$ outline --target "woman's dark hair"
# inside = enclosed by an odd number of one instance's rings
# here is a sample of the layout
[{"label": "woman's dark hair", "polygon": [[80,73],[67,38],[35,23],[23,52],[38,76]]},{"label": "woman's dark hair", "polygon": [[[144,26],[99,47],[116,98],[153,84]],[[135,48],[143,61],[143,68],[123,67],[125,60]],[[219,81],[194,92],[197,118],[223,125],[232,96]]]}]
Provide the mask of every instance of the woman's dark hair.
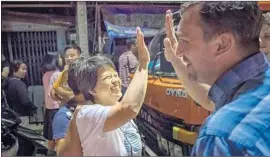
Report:
[{"label": "woman's dark hair", "polygon": [[97,72],[98,68],[103,67],[110,67],[114,69],[115,69],[115,67],[113,63],[110,59],[105,56],[99,55],[95,55],[97,56],[87,57],[82,57],[78,60],[77,61],[81,63],[79,64],[81,65],[77,66],[76,73],[76,78],[74,81],[76,80],[76,84],[77,88],[80,92],[84,94],[85,98],[86,99],[94,101],[93,98],[93,96],[88,92],[91,90],[93,90],[96,85],[98,76],[97,77]]},{"label": "woman's dark hair", "polygon": [[[69,66],[68,75],[68,84],[69,86],[72,90],[75,96],[76,95],[77,95],[81,93],[77,84],[77,76],[79,67],[82,65],[85,59],[84,57],[80,57]],[[94,101],[94,97],[91,94],[87,93],[83,93],[82,91],[82,93],[84,96],[85,100],[89,100]]]},{"label": "woman's dark hair", "polygon": [[77,78],[77,75],[78,69],[82,64],[84,60],[84,59],[85,58],[81,57],[79,58],[72,63],[69,67],[68,74],[68,85],[72,90],[74,94],[74,95],[78,95],[80,92],[80,91],[76,82]]},{"label": "woman's dark hair", "polygon": [[41,64],[41,69],[42,73],[45,73],[49,71],[53,71],[59,69],[60,67],[59,63],[58,65],[59,54],[57,53],[47,53],[43,58],[43,60]]},{"label": "woman's dark hair", "polygon": [[22,63],[23,64],[27,64],[21,60],[13,60],[15,61],[11,61],[10,64],[10,71],[9,76],[13,76],[13,73],[18,71]]}]

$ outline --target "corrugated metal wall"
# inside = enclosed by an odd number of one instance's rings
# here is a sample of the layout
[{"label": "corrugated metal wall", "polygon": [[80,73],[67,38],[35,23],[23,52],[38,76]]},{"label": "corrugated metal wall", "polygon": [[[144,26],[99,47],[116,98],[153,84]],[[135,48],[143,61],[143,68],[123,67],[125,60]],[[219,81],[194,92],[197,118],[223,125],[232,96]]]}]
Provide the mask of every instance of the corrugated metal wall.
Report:
[{"label": "corrugated metal wall", "polygon": [[33,31],[29,32],[2,32],[2,52],[9,61],[15,60],[17,59],[21,59],[26,62],[28,66],[28,70],[27,79],[29,83],[29,85],[41,85],[42,83],[42,75],[40,66],[44,55],[49,51],[57,51],[57,35],[56,31]]}]

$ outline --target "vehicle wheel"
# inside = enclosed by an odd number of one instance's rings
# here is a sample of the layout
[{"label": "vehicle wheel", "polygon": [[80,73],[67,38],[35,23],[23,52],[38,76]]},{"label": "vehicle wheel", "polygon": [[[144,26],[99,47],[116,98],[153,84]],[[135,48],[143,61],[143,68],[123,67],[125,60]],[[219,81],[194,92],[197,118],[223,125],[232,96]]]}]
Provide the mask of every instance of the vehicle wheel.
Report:
[{"label": "vehicle wheel", "polygon": [[3,144],[4,143],[6,143],[6,142],[1,141],[4,142],[2,144],[2,148],[1,150],[2,156],[17,156],[17,154],[19,146],[18,142],[18,138],[17,138],[12,134],[7,135],[9,136],[9,143],[11,143],[12,140],[12,144]]}]

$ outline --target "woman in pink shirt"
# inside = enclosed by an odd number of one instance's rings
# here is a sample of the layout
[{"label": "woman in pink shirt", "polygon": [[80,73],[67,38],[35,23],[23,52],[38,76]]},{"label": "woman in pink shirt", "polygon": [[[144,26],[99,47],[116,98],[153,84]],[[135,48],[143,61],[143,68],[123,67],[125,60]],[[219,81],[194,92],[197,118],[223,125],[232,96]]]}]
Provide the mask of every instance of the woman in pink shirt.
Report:
[{"label": "woman in pink shirt", "polygon": [[45,116],[44,121],[43,134],[44,138],[48,139],[48,154],[51,154],[53,151],[54,153],[55,143],[52,137],[53,136],[52,127],[52,123],[55,113],[58,111],[59,107],[59,103],[51,98],[50,93],[54,79],[56,79],[59,73],[59,67],[62,66],[62,60],[59,54],[57,53],[49,53],[44,56],[43,61],[41,66],[42,68],[43,78],[42,76],[44,91],[45,89]]}]

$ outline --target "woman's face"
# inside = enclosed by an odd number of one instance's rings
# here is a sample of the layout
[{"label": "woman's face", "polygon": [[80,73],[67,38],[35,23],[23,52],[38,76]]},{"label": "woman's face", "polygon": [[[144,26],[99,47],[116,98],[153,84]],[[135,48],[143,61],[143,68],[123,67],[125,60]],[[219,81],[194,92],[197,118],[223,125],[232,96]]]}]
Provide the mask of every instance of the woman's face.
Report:
[{"label": "woman's face", "polygon": [[121,90],[122,86],[121,85],[121,81],[118,75],[118,74],[113,68],[109,67],[101,67],[103,68],[99,68],[97,72],[97,83],[94,89],[95,93],[94,96],[97,101],[102,102],[106,105],[112,105],[116,103],[122,96]]},{"label": "woman's face", "polygon": [[27,72],[27,68],[26,64],[22,63],[19,68],[18,71],[14,73],[14,75],[22,79],[25,78]]}]

